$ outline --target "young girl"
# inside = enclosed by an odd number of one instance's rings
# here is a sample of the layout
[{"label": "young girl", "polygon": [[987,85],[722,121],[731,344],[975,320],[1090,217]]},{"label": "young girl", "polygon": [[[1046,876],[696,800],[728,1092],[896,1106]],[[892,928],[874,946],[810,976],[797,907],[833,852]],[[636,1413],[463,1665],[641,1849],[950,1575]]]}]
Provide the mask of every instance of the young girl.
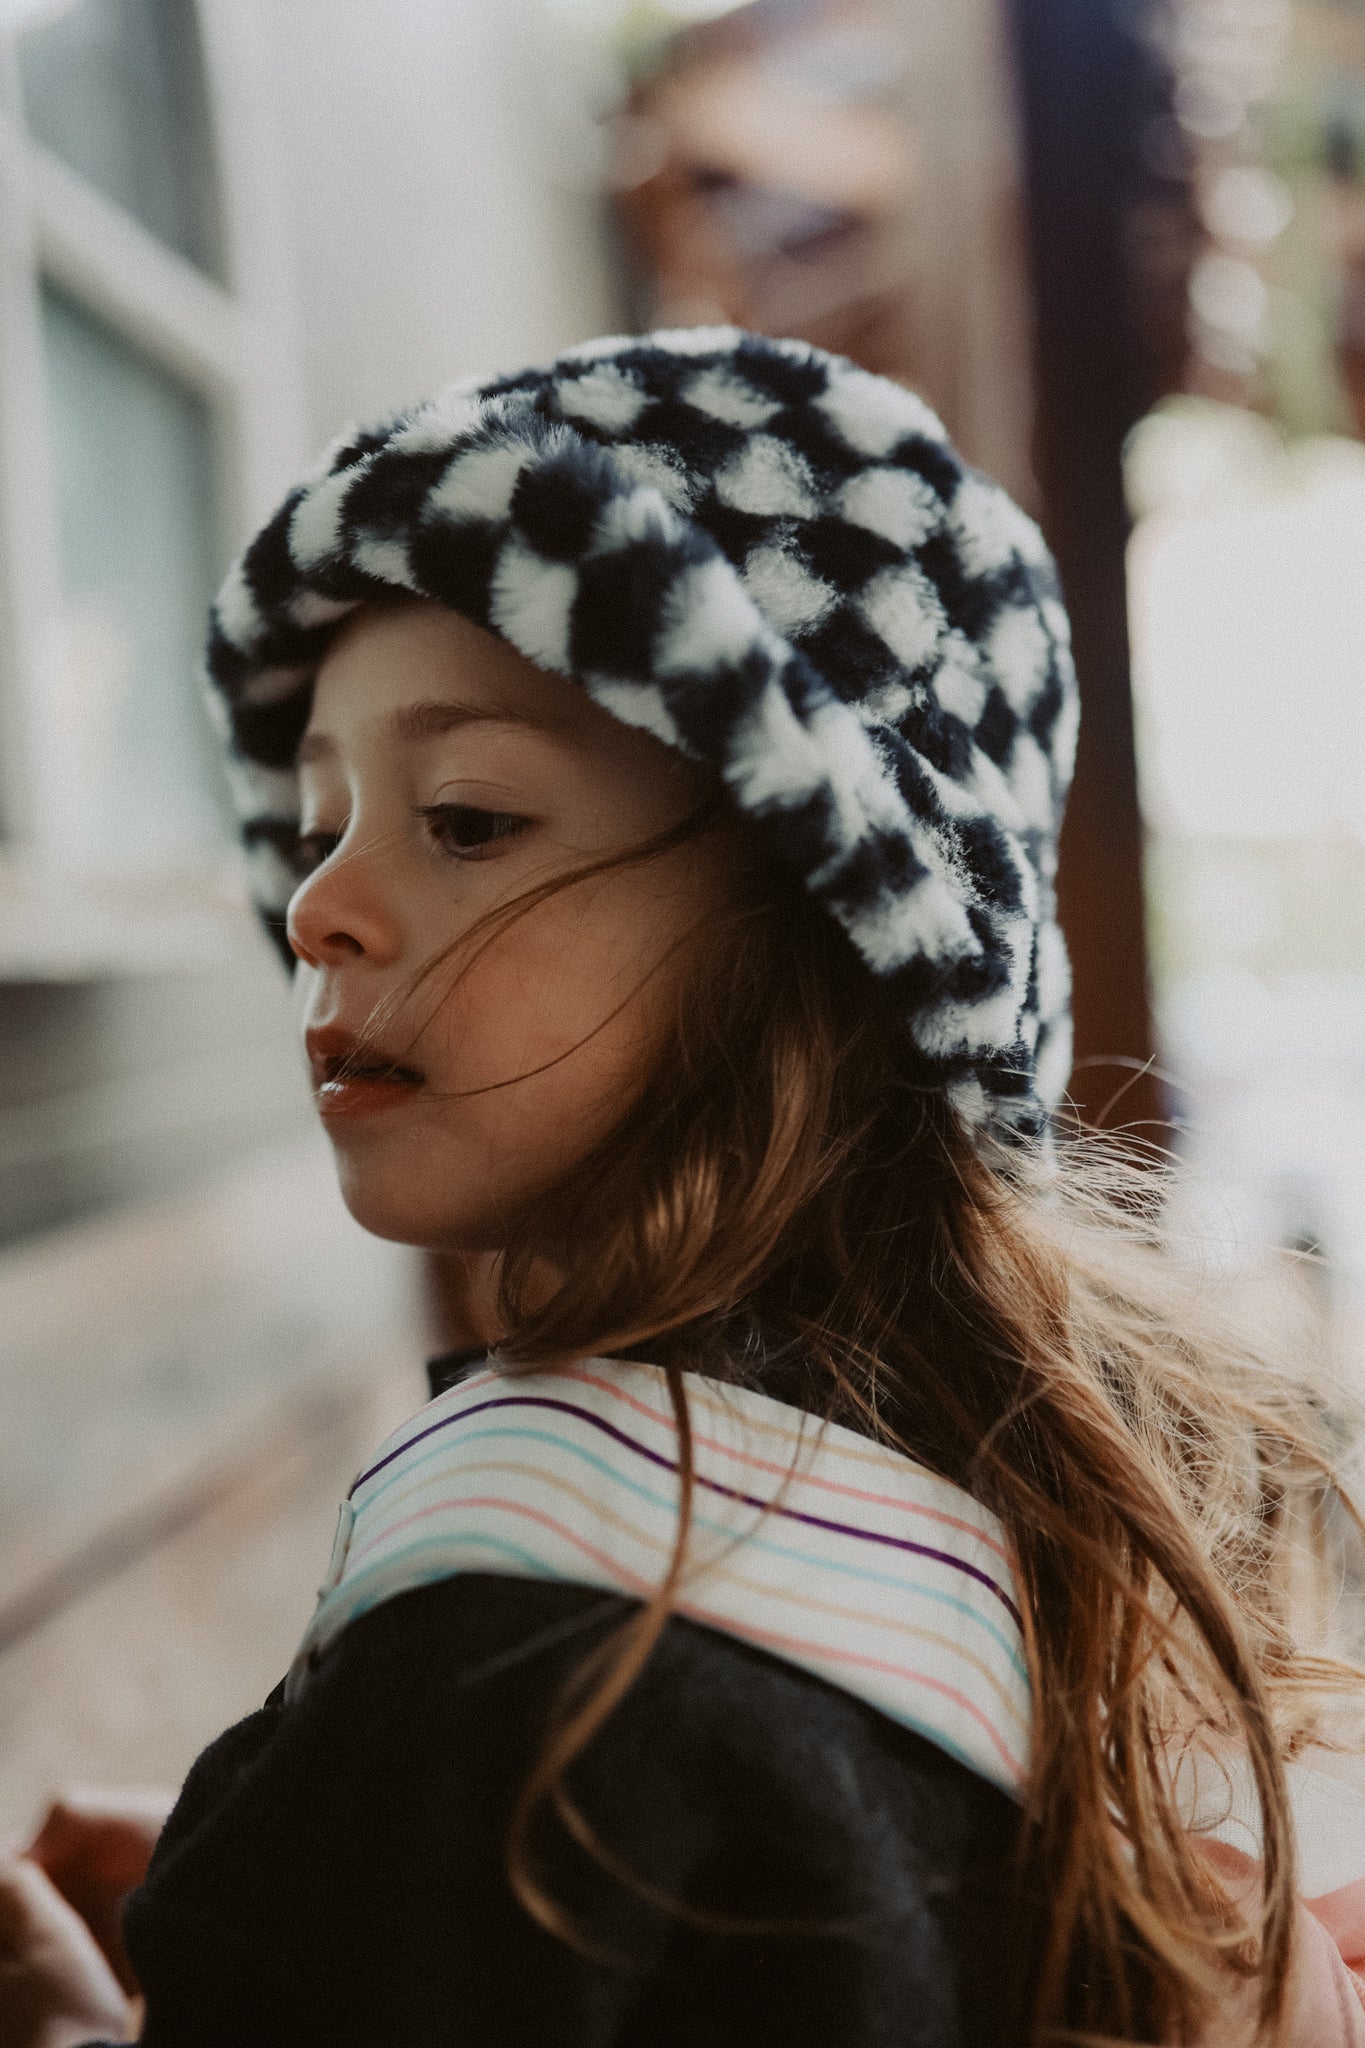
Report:
[{"label": "young girl", "polygon": [[[599,342],[526,373],[468,386],[336,447],[249,547],[219,598],[208,662],[266,916],[295,964],[305,1045],[348,1205],[369,1230],[444,1254],[462,1275],[470,1348],[433,1363],[431,1404],[377,1451],[351,1491],[318,1610],[287,1682],[196,1764],[125,1917],[147,2048],[477,2044],[482,2048],[947,2048],[1061,2040],[1250,2042],[1263,2024],[1307,2048],[1365,2040],[1357,1978],[1365,1831],[1344,1787],[1326,1799],[1358,1832],[1294,1830],[1287,1770],[1321,1700],[1360,1687],[1305,1639],[1327,1482],[1321,1404],[1230,1332],[1161,1250],[1149,1184],[1111,1160],[1100,1195],[1051,1125],[1069,1064],[1066,961],[1054,917],[1054,850],[1075,735],[1075,692],[1055,574],[1034,526],[960,460],[914,396],[807,346],[712,330]],[[120,1949],[99,1914],[143,1867],[152,1830],[65,1813],[5,1877],[0,2039],[45,2048],[128,2035]]]}]

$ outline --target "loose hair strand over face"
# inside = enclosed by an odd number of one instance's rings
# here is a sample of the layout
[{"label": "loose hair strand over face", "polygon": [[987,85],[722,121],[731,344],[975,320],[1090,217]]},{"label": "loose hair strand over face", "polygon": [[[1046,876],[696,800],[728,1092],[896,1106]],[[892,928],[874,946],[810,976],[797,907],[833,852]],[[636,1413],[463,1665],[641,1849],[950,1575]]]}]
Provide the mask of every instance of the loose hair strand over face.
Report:
[{"label": "loose hair strand over face", "polygon": [[[1332,1477],[1322,1398],[1243,1335],[1162,1247],[1157,1177],[1095,1136],[1063,1138],[1053,1165],[1019,1152],[987,1157],[954,1121],[941,1091],[918,1084],[903,1038],[838,929],[803,899],[772,892],[709,933],[705,962],[685,982],[669,1046],[619,1127],[521,1225],[503,1260],[500,1355],[510,1366],[633,1351],[665,1366],[681,1443],[679,1536],[663,1583],[571,1685],[514,1815],[508,1868],[526,1908],[564,1939],[592,1941],[539,1876],[532,1840],[542,1810],[624,1882],[633,1882],[572,1802],[572,1766],[642,1670],[667,1620],[685,1560],[692,1471],[684,1370],[747,1382],[897,1446],[969,1489],[1001,1518],[1015,1553],[1033,1695],[1033,1761],[1019,1841],[1019,2039],[1034,2043],[1193,2039],[1233,1978],[1258,1974],[1267,2040],[1283,2007],[1292,1946],[1296,1862],[1283,1766],[1326,1688],[1349,1694],[1363,1674],[1312,1652],[1290,1625],[1301,1555],[1323,1544]],[[1264,1846],[1261,1909],[1248,1919],[1181,1820],[1176,1765],[1185,1752],[1246,1759],[1260,1800]]]}]

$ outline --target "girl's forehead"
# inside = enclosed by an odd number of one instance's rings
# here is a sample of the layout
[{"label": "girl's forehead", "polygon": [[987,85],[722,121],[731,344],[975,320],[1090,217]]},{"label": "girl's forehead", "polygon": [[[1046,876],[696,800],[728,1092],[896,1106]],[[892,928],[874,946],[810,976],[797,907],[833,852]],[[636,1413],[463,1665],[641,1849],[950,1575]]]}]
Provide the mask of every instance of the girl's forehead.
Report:
[{"label": "girl's forehead", "polygon": [[347,624],[318,668],[309,720],[294,760],[299,771],[325,772],[329,762],[382,768],[425,745],[476,746],[480,759],[494,742],[502,769],[514,758],[540,778],[569,774],[569,785],[613,793],[625,805],[702,801],[718,782],[714,772],[595,703],[581,684],[537,666],[502,639],[438,604],[411,603],[368,608]]},{"label": "girl's forehead", "polygon": [[430,603],[367,608],[350,621],[318,665],[308,726],[296,758],[303,767],[339,746],[377,739],[411,745],[476,725],[515,727],[568,738],[579,738],[593,711],[581,689],[564,678],[538,668],[507,643],[452,612]]}]

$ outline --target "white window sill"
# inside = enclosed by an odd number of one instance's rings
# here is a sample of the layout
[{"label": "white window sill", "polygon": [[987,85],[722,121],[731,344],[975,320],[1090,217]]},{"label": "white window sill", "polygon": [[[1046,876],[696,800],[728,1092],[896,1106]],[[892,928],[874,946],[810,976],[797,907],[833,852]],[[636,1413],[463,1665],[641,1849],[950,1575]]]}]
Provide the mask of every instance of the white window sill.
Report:
[{"label": "white window sill", "polygon": [[230,875],[112,881],[69,876],[17,859],[0,859],[0,982],[80,982],[116,977],[199,971],[220,966],[265,942],[239,883]]}]

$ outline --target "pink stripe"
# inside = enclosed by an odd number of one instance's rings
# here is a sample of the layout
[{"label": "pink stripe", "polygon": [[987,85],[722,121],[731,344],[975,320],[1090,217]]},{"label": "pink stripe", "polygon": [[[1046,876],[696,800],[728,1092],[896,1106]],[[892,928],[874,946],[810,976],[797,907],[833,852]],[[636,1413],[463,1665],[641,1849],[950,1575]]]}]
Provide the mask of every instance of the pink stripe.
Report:
[{"label": "pink stripe", "polygon": [[[981,1726],[1016,1782],[1022,1778],[1020,1766],[988,1718],[958,1689],[914,1669],[775,1632],[727,1622],[723,1626],[744,1639],[806,1657],[826,1665],[845,1665],[917,1684],[949,1699]],[[643,1598],[656,1589],[636,1575],[628,1572],[607,1554],[588,1543],[554,1516],[499,1496],[465,1497],[425,1507],[394,1523],[369,1545],[358,1548],[354,1556],[357,1562],[366,1549],[452,1507],[488,1509],[522,1517],[554,1533],[598,1564],[614,1584],[624,1584]],[[675,1611],[717,1627],[716,1615],[703,1607],[679,1602]]]},{"label": "pink stripe", "polygon": [[[996,1553],[1012,1571],[1014,1562],[1006,1548],[978,1525],[936,1509],[805,1473],[793,1474],[791,1468],[733,1448],[709,1436],[695,1432],[695,1442],[752,1468],[788,1478],[797,1477],[802,1484],[857,1501],[885,1506],[899,1512],[917,1515],[972,1536]],[[676,1434],[676,1424],[671,1413],[664,1414],[603,1379],[574,1367],[556,1375],[596,1387]]]},{"label": "pink stripe", "polygon": [[[833,1650],[825,1646],[774,1632],[735,1625],[734,1632],[763,1645],[770,1645],[825,1664],[842,1664],[870,1670],[901,1680],[907,1680],[936,1692],[951,1700],[982,1727],[1016,1781],[1021,1781],[1024,1772],[990,1721],[967,1696],[945,1683],[916,1670],[854,1653]],[[709,1618],[706,1610],[679,1603],[677,1611],[704,1620]]]},{"label": "pink stripe", "polygon": [[655,1589],[648,1582],[628,1572],[607,1554],[579,1537],[563,1523],[540,1510],[500,1497],[461,1496],[457,1499],[443,1501],[414,1512],[387,1527],[367,1545],[357,1547],[353,1557],[357,1562],[368,1551],[409,1527],[452,1508],[486,1508],[522,1516],[557,1534],[597,1563],[615,1583],[624,1583],[644,1598]]},{"label": "pink stripe", "polygon": [[[409,1422],[402,1425],[379,1448],[391,1458],[410,1448],[429,1432],[430,1412],[441,1402],[449,1400],[452,1395],[464,1396],[496,1382],[505,1376],[490,1368],[460,1382],[425,1405]],[[352,1490],[373,1474],[373,1469],[367,1469],[358,1475]],[[401,1431],[412,1430],[412,1436],[403,1436]]]}]

